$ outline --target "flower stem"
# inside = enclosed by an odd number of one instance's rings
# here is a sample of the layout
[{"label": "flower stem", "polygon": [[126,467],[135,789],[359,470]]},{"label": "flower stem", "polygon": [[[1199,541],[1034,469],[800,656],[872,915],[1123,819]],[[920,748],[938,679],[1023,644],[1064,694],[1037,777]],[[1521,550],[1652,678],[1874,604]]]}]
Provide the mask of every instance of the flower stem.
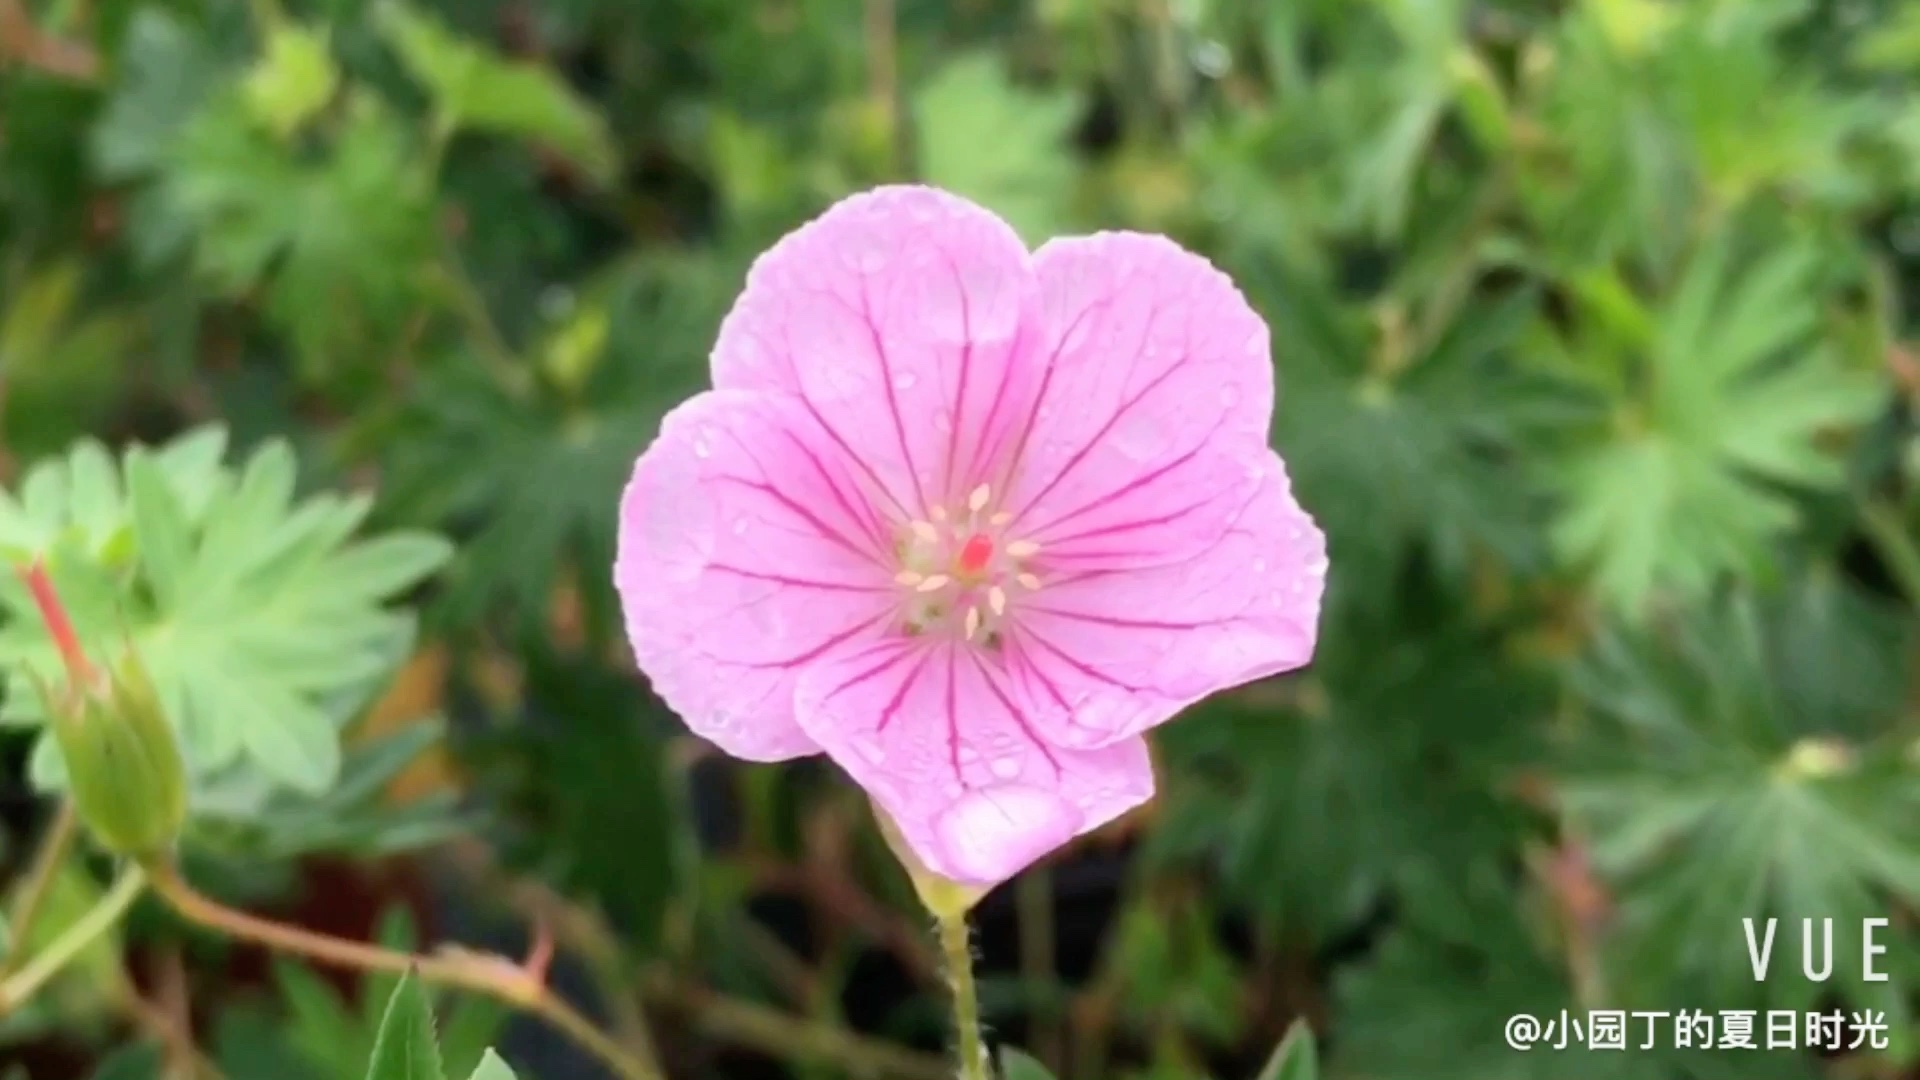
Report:
[{"label": "flower stem", "polygon": [[964,912],[938,915],[937,930],[953,994],[953,1007],[960,1064],[959,1080],[991,1080],[981,1034],[978,998],[974,975],[969,929]]},{"label": "flower stem", "polygon": [[13,972],[25,958],[26,943],[30,940],[31,929],[49,894],[54,880],[65,861],[77,829],[77,816],[72,800],[63,801],[38,848],[11,917],[12,948],[0,963],[0,977]]},{"label": "flower stem", "polygon": [[424,980],[483,994],[548,1022],[598,1059],[623,1080],[664,1080],[661,1071],[652,1063],[638,1059],[546,987],[541,978],[505,957],[465,951],[426,955],[391,950],[318,933],[232,909],[196,891],[168,862],[157,862],[148,868],[155,891],[180,917],[195,925],[273,949],[343,968],[401,973],[411,970]]},{"label": "flower stem", "polygon": [[68,928],[19,972],[0,984],[0,1015],[6,1014],[29,998],[99,937],[109,931],[138,897],[147,883],[144,875],[138,867],[125,871],[112,887],[77,921]]}]

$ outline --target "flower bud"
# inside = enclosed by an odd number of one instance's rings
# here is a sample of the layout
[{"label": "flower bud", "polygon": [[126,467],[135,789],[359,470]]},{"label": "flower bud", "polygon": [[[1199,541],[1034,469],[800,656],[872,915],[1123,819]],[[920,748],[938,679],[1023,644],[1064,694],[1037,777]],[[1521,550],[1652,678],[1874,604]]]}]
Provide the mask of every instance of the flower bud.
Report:
[{"label": "flower bud", "polygon": [[137,655],[130,648],[101,675],[55,688],[42,681],[40,685],[53,733],[62,753],[76,810],[104,847],[118,854],[141,857],[162,853],[172,845],[185,821],[187,804],[184,762],[173,732],[164,715],[151,682]]},{"label": "flower bud", "polygon": [[57,685],[37,672],[29,672],[45,704],[49,725],[64,758],[71,797],[78,815],[106,848],[122,856],[145,857],[164,852],[176,839],[186,818],[187,790],[184,760],[147,671],[131,647],[102,670],[88,659],[43,567],[36,565],[23,573],[65,667],[64,677]]}]

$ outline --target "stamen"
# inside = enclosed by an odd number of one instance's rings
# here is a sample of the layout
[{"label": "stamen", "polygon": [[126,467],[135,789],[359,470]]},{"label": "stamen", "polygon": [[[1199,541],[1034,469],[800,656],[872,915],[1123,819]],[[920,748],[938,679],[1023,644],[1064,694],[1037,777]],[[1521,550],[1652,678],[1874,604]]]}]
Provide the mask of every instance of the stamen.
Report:
[{"label": "stamen", "polygon": [[1017,559],[1026,558],[1038,553],[1040,545],[1031,541],[1021,540],[1008,543],[1005,550],[1009,557]]},{"label": "stamen", "polygon": [[965,616],[965,638],[970,641],[975,637],[980,628],[982,619],[978,608],[969,606]]},{"label": "stamen", "polygon": [[941,522],[946,520],[948,515],[947,510],[941,506],[936,506],[931,509],[929,517],[935,522]]},{"label": "stamen", "polygon": [[923,578],[916,587],[916,591],[923,593],[928,593],[936,591],[950,584],[950,578],[946,575],[937,574]]},{"label": "stamen", "polygon": [[995,526],[1003,526],[1011,522],[1014,516],[1012,512],[1003,510],[995,513],[989,519],[989,523]]},{"label": "stamen", "polygon": [[1037,590],[1041,588],[1041,581],[1037,576],[1031,573],[1020,573],[1016,579],[1021,585],[1029,590]]},{"label": "stamen", "polygon": [[904,570],[894,576],[895,582],[903,586],[914,586],[921,583],[924,575],[910,570]]},{"label": "stamen", "polygon": [[913,521],[910,526],[915,535],[921,539],[930,542],[937,541],[939,533],[931,523],[923,521]]},{"label": "stamen", "polygon": [[969,510],[976,513],[983,509],[991,497],[990,486],[983,483],[974,489],[970,495],[968,501]]},{"label": "stamen", "polygon": [[1004,589],[998,586],[992,586],[988,592],[988,604],[995,615],[1004,615],[1007,604],[1007,599]]}]

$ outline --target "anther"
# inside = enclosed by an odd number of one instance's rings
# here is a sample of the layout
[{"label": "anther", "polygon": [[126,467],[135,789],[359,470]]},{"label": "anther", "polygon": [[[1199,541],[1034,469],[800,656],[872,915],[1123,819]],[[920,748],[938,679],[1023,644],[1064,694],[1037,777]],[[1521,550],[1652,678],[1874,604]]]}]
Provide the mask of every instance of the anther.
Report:
[{"label": "anther", "polygon": [[1027,558],[1039,552],[1040,546],[1035,542],[1024,540],[1008,543],[1005,549],[1008,556],[1016,559]]},{"label": "anther", "polygon": [[1020,573],[1016,579],[1020,585],[1029,590],[1038,590],[1041,586],[1041,581],[1037,576],[1031,573]]},{"label": "anther", "polygon": [[932,542],[937,541],[939,535],[933,524],[925,521],[915,521],[909,526],[916,536],[925,541]]},{"label": "anther", "polygon": [[1007,604],[1007,599],[1004,589],[998,586],[992,586],[988,592],[988,603],[994,615],[1004,615]]},{"label": "anther", "polygon": [[916,591],[923,593],[928,593],[936,591],[944,587],[950,583],[950,578],[946,575],[932,575],[921,580],[916,587]]},{"label": "anther", "polygon": [[895,582],[903,586],[916,586],[924,579],[922,574],[909,570],[904,570],[895,575]]},{"label": "anther", "polygon": [[982,620],[978,608],[969,606],[965,616],[965,638],[970,641],[975,637],[980,628]]},{"label": "anther", "polygon": [[990,486],[983,483],[974,489],[970,495],[968,501],[969,510],[976,513],[983,509],[991,497]]},{"label": "anther", "polygon": [[1006,525],[1013,520],[1013,512],[1003,510],[995,513],[989,519],[989,523],[997,527]]}]

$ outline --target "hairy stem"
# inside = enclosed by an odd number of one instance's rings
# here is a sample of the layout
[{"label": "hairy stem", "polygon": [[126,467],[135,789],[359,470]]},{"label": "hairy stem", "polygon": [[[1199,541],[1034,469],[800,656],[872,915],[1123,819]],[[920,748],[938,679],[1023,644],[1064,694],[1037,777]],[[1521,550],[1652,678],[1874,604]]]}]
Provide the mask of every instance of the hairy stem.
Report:
[{"label": "hairy stem", "polygon": [[664,1080],[661,1071],[653,1062],[640,1060],[547,988],[541,978],[505,957],[473,952],[447,952],[433,956],[391,950],[314,932],[229,908],[195,890],[169,862],[149,866],[154,891],[183,919],[198,926],[273,949],[343,968],[400,973],[412,970],[423,980],[487,995],[521,1011],[540,1017],[597,1058],[623,1080]]},{"label": "hairy stem", "polygon": [[0,963],[0,977],[17,970],[23,960],[31,929],[51,890],[53,882],[66,858],[77,830],[77,814],[69,798],[63,801],[39,846],[21,889],[19,898],[11,917],[12,948]]},{"label": "hairy stem", "polygon": [[959,1080],[991,1080],[981,1035],[978,997],[974,974],[969,929],[964,913],[938,916],[937,929],[953,995],[953,1008],[960,1065]]},{"label": "hairy stem", "polygon": [[140,894],[147,883],[141,869],[134,867],[125,871],[112,887],[81,917],[19,971],[0,984],[0,1015],[5,1015],[29,998],[91,944],[114,927]]}]

